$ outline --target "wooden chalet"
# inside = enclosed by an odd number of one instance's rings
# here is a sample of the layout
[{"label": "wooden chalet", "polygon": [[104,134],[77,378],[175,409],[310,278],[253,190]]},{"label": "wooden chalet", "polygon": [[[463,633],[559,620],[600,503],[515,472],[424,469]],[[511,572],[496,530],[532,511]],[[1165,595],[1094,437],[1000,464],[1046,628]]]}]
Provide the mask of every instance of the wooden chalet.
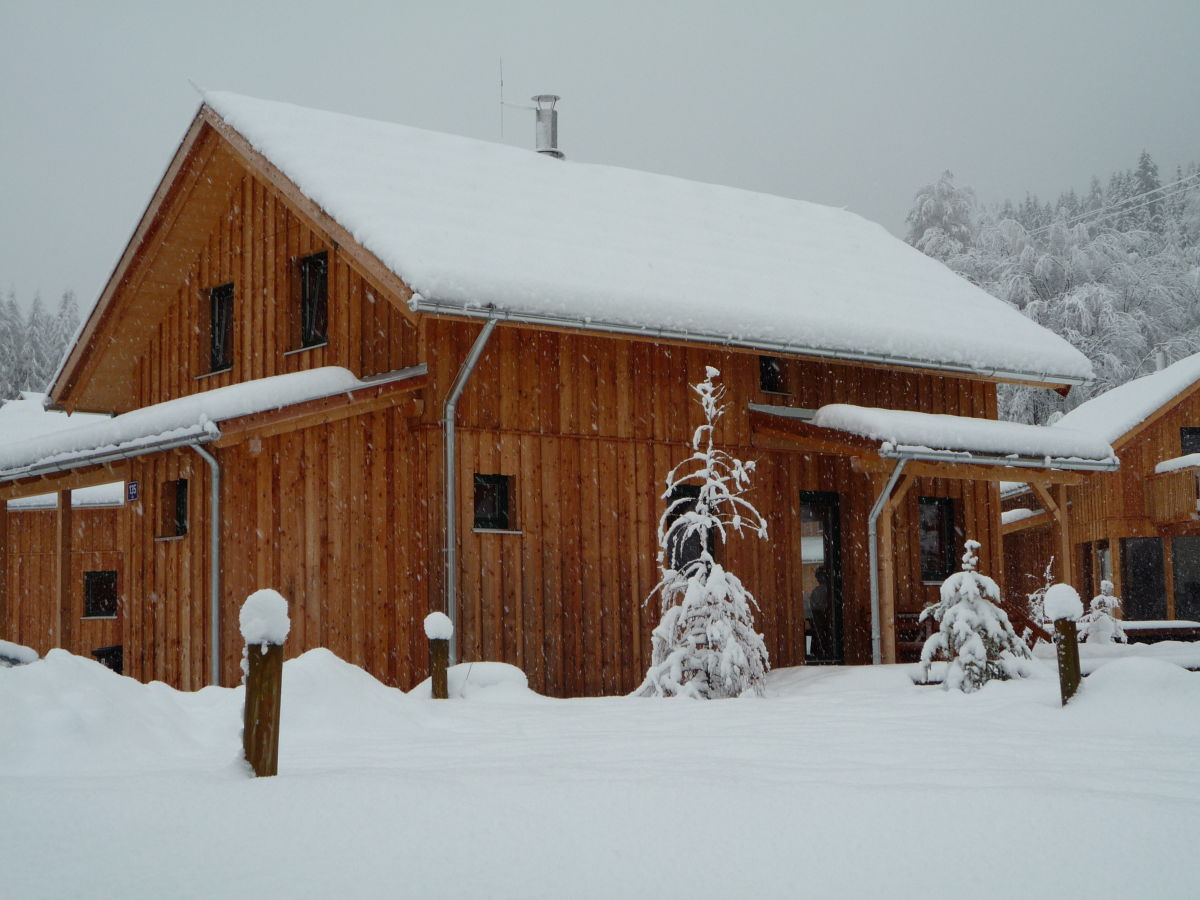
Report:
[{"label": "wooden chalet", "polygon": [[[117,622],[126,674],[187,688],[239,679],[238,605],[255,588],[276,587],[292,604],[289,656],[319,645],[405,689],[426,676],[425,614],[444,609],[455,619],[457,660],[504,660],[525,670],[534,689],[556,696],[629,692],[643,677],[658,606],[644,602],[656,581],[656,533],[665,474],[686,452],[700,412],[688,387],[715,365],[729,394],[718,438],[733,455],[758,460],[752,499],[769,521],[771,541],[736,540],[716,552],[756,595],[772,664],[893,661],[905,654],[906,627],[956,566],[964,537],[981,540],[984,568],[999,573],[1002,548],[997,481],[1029,477],[1060,486],[1116,464],[1108,445],[996,422],[996,384],[1013,381],[1061,389],[1090,377],[1090,364],[1066,343],[861,218],[843,211],[226,94],[208,94],[49,394],[55,407],[113,415],[55,438],[0,445],[0,500],[120,480],[128,493],[110,533],[122,561]],[[78,585],[69,504],[59,506],[52,538],[29,539],[18,512],[0,516],[0,635],[44,651],[56,643],[86,654],[97,639],[77,633],[70,598]],[[16,614],[37,596],[59,629]],[[34,573],[26,558],[52,546],[53,564]],[[822,582],[830,603],[812,600]]]},{"label": "wooden chalet", "polygon": [[[1087,599],[1095,595],[1103,578],[1113,582],[1127,620],[1156,624],[1133,628],[1131,633],[1183,634],[1173,623],[1200,623],[1200,356],[1196,354],[1091,399],[1063,417],[1054,427],[1081,430],[1110,443],[1121,459],[1119,471],[1091,473],[1082,483],[1063,488],[1060,496],[1051,499],[1028,492],[1018,483],[1005,490],[1003,534],[1011,594],[1031,590],[1051,555],[1067,561],[1065,567],[1055,566]],[[1053,518],[1048,508],[1068,518],[1065,541],[1052,536]]]}]

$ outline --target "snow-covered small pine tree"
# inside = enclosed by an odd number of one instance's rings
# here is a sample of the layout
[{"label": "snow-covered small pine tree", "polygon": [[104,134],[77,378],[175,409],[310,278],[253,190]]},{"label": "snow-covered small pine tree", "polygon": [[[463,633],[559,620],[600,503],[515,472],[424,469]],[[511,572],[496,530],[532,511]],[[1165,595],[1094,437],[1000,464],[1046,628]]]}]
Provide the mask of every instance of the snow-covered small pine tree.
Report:
[{"label": "snow-covered small pine tree", "polygon": [[[662,618],[652,634],[652,663],[637,694],[644,696],[718,698],[763,694],[770,660],[761,635],[755,631],[752,608],[758,605],[736,576],[715,562],[708,549],[716,536],[725,544],[729,533],[748,531],[766,540],[768,530],[763,516],[744,498],[755,463],[738,460],[714,446],[714,426],[725,410],[721,403],[726,388],[713,384],[720,372],[709,365],[705,380],[693,386],[707,420],[694,431],[691,455],[668,473],[664,498],[669,501],[658,527],[660,580],[651,596],[659,595]],[[701,548],[695,559],[674,558],[685,545]],[[689,494],[680,488],[697,486]]]},{"label": "snow-covered small pine tree", "polygon": [[962,570],[950,576],[941,586],[939,602],[928,607],[921,613],[920,620],[931,617],[940,624],[940,629],[925,642],[920,660],[927,681],[933,658],[940,653],[950,660],[943,686],[947,689],[959,688],[965,693],[975,692],[991,679],[1005,680],[1028,674],[1024,661],[1030,657],[1029,649],[1014,631],[1006,613],[996,605],[1001,595],[996,581],[975,571],[978,559],[974,552],[982,545],[973,540],[967,540],[962,561]]},{"label": "snow-covered small pine tree", "polygon": [[[1045,621],[1044,606],[1044,600],[1046,592],[1054,583],[1053,566],[1056,557],[1052,556],[1046,565],[1043,574],[1043,583],[1034,591],[1027,595],[1029,613],[1034,622],[1041,623]],[[1036,576],[1030,574],[1025,576],[1032,578]]]},{"label": "snow-covered small pine tree", "polygon": [[1080,642],[1110,643],[1115,642],[1127,643],[1127,636],[1120,622],[1112,613],[1121,605],[1120,599],[1113,595],[1114,586],[1111,581],[1101,580],[1101,593],[1091,600],[1089,612],[1078,619],[1077,625]]}]

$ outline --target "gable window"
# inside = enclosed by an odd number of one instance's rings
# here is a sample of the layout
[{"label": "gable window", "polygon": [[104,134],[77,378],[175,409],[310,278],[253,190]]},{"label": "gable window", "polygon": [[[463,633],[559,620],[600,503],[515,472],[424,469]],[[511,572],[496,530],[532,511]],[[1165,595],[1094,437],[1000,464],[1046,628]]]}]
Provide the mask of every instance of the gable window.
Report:
[{"label": "gable window", "polygon": [[954,505],[952,499],[935,497],[920,497],[919,502],[919,533],[921,576],[923,581],[942,581],[954,572],[955,541],[954,536]]},{"label": "gable window", "polygon": [[176,537],[186,535],[188,530],[188,482],[185,478],[163,482],[160,498],[160,537]]},{"label": "gable window", "polygon": [[[705,549],[712,557],[715,547],[714,535],[709,531],[707,545],[702,544],[699,533],[685,534],[682,529],[669,537],[666,552],[666,564],[671,570],[679,571],[689,563],[699,559]],[[673,488],[668,498],[666,519],[664,524],[667,531],[682,516],[695,510],[700,494],[699,485],[680,484]]]},{"label": "gable window", "polygon": [[1196,453],[1200,453],[1200,427],[1180,427],[1180,433],[1181,455],[1187,455]]},{"label": "gable window", "polygon": [[511,493],[510,476],[489,474],[474,474],[474,528],[484,530],[511,530],[515,526],[510,501]]},{"label": "gable window", "polygon": [[784,361],[779,357],[759,355],[760,390],[767,393],[784,394],[788,393]]},{"label": "gable window", "polygon": [[232,282],[209,289],[209,355],[210,371],[215,372],[226,370],[232,367],[233,337],[233,314],[234,286]]},{"label": "gable window", "polygon": [[117,572],[113,570],[89,571],[84,573],[84,618],[111,618],[117,615],[118,598],[117,589]]},{"label": "gable window", "polygon": [[298,259],[300,331],[300,348],[312,347],[326,343],[328,338],[328,259],[325,251]]}]

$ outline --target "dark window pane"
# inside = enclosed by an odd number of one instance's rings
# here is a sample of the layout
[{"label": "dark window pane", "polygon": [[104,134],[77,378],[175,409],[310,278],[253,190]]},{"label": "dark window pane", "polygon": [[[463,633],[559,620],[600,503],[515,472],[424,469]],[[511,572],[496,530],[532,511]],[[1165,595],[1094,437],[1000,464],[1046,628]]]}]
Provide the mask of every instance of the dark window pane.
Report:
[{"label": "dark window pane", "polygon": [[783,360],[777,357],[769,356],[759,356],[760,368],[760,389],[765,392],[778,393],[787,393],[787,388]]},{"label": "dark window pane", "polygon": [[117,572],[110,570],[104,571],[89,571],[84,573],[84,594],[85,602],[84,613],[85,617],[111,617],[117,614],[118,599],[117,590]]},{"label": "dark window pane", "polygon": [[1175,619],[1200,620],[1200,537],[1192,536],[1185,536],[1172,538],[1172,554],[1174,573]]},{"label": "dark window pane", "polygon": [[122,644],[98,648],[93,650],[92,654],[96,660],[116,673],[121,675],[123,668],[123,649]]},{"label": "dark window pane", "polygon": [[511,528],[509,502],[509,476],[475,474],[474,479],[474,527],[480,529],[508,530]]},{"label": "dark window pane", "polygon": [[1196,453],[1200,453],[1200,427],[1180,427],[1181,455],[1187,455]]},{"label": "dark window pane", "polygon": [[1133,620],[1160,620],[1166,618],[1165,584],[1162,541],[1158,538],[1129,538],[1120,540],[1122,592],[1122,600],[1126,618]]},{"label": "dark window pane", "polygon": [[919,503],[919,535],[922,579],[926,581],[942,580],[954,572],[953,503],[949,498],[921,497]]},{"label": "dark window pane", "polygon": [[234,285],[230,283],[210,289],[210,371],[218,371],[232,367],[232,341]]},{"label": "dark window pane", "polygon": [[327,254],[323,252],[300,259],[300,278],[301,346],[307,347],[324,343],[327,339],[328,326],[327,321],[327,299],[328,293]]},{"label": "dark window pane", "polygon": [[174,535],[185,535],[188,530],[188,483],[186,479],[180,479],[175,482],[176,489],[175,494]]},{"label": "dark window pane", "polygon": [[160,527],[160,536],[167,537],[186,535],[188,528],[188,484],[186,479],[163,482],[161,494]]},{"label": "dark window pane", "polygon": [[668,531],[667,564],[669,568],[679,571],[687,564],[700,558],[705,548],[710,556],[714,555],[715,536],[709,531],[706,548],[698,533],[686,534],[682,527],[674,535],[670,534],[670,526],[684,515],[695,510],[700,494],[699,485],[676,485],[668,498],[666,526]]}]

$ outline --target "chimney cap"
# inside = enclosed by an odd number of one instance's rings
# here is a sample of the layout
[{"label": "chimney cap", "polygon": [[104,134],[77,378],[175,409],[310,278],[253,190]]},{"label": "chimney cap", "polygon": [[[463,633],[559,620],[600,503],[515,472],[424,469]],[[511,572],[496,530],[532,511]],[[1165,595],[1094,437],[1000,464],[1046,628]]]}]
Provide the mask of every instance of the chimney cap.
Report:
[{"label": "chimney cap", "polygon": [[543,104],[547,104],[552,109],[554,108],[555,102],[561,99],[559,95],[551,94],[539,94],[531,97],[531,100],[538,104],[541,109]]}]

